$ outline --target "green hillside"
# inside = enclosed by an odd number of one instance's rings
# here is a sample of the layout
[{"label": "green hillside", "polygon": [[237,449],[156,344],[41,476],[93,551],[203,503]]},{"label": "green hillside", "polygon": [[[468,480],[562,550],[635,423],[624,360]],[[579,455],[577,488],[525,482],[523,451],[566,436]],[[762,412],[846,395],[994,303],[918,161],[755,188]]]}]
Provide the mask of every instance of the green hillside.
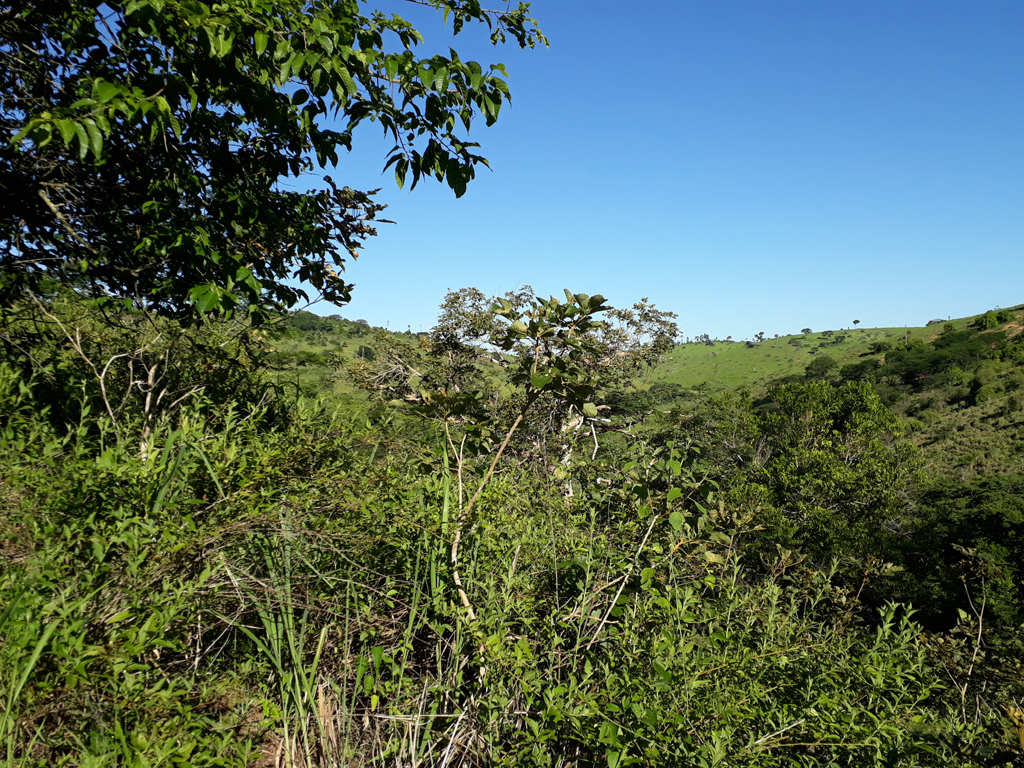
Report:
[{"label": "green hillside", "polygon": [[360,358],[372,358],[375,354],[374,347],[380,334],[412,338],[412,334],[395,334],[385,329],[374,327],[362,320],[350,320],[337,315],[322,317],[302,310],[282,317],[262,331],[263,349],[262,361],[273,380],[282,387],[294,389],[305,396],[344,401],[361,396],[342,371],[346,365]]},{"label": "green hillside", "polygon": [[[702,387],[714,391],[746,386],[754,388],[764,387],[781,378],[803,375],[805,368],[819,355],[826,355],[841,365],[857,362],[867,355],[871,343],[887,341],[894,344],[915,339],[929,341],[938,336],[944,326],[940,322],[925,326],[878,328],[860,328],[833,330],[767,338],[760,342],[732,341],[714,341],[678,345],[666,358],[654,374],[653,380],[678,385],[687,389]],[[975,320],[977,315],[951,321],[956,328],[963,329]]]}]

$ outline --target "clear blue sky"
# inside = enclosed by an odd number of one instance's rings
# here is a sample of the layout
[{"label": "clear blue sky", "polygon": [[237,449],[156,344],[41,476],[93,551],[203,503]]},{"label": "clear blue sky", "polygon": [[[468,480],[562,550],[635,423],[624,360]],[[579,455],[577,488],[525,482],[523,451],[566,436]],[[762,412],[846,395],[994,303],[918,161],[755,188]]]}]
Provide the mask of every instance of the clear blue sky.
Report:
[{"label": "clear blue sky", "polygon": [[[551,42],[550,49],[490,48],[473,29],[451,42],[438,14],[402,1],[388,3],[422,29],[430,52],[452,45],[465,57],[508,64],[513,103],[494,127],[472,130],[494,172],[482,171],[461,200],[435,182],[400,192],[390,174],[380,174],[388,145],[367,129],[333,175],[345,185],[383,188],[380,197],[397,225],[384,225],[347,273],[356,286],[353,302],[339,313],[397,330],[429,328],[446,291],[472,285],[493,294],[527,284],[544,293],[602,293],[618,306],[646,297],[677,314],[683,334],[741,338],[815,328],[898,326],[1024,303],[1024,1],[832,0],[671,1],[539,0],[531,8]],[[327,315],[340,311],[322,303],[314,310]]]}]

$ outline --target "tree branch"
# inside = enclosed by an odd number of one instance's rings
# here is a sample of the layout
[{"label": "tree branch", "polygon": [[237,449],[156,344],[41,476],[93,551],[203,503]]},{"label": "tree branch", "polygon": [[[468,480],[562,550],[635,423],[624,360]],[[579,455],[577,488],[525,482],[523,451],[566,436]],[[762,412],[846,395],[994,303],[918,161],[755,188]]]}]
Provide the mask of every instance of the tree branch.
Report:
[{"label": "tree branch", "polygon": [[38,194],[44,202],[71,236],[92,254],[98,255],[97,251],[88,244],[76,231],[46,194],[45,190],[39,188]]}]

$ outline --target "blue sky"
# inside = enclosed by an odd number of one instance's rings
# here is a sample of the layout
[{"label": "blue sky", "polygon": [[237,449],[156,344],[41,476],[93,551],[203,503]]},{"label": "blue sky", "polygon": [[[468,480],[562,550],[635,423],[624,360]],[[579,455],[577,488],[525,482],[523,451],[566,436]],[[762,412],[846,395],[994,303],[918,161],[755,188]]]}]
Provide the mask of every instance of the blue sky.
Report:
[{"label": "blue sky", "polygon": [[[451,42],[438,14],[408,3],[389,4],[422,29],[430,52],[452,45],[465,57],[508,65],[513,102],[491,129],[475,126],[471,134],[494,169],[480,173],[462,200],[434,182],[401,191],[382,169],[388,144],[366,129],[333,176],[357,188],[379,187],[393,225],[382,225],[347,275],[356,285],[353,302],[339,313],[397,330],[429,328],[446,291],[471,285],[494,294],[528,283],[541,293],[602,293],[618,306],[647,296],[661,308],[676,311],[683,335],[748,336],[830,328],[912,325],[1024,302],[1024,2],[913,0],[645,1],[537,0],[531,8],[551,43],[548,49],[491,48],[472,29]],[[327,315],[340,311],[322,303],[314,310]]]}]

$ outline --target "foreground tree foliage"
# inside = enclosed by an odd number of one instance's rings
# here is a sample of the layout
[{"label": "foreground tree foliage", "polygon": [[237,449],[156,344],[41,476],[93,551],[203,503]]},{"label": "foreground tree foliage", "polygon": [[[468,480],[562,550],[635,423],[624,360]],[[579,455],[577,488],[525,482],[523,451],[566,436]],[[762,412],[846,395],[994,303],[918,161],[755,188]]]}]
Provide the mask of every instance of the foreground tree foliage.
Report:
[{"label": "foreground tree foliage", "polygon": [[[462,195],[482,158],[466,134],[477,117],[492,125],[509,96],[502,65],[486,68],[457,54],[416,56],[422,35],[401,17],[367,10],[356,0],[227,0],[213,4],[167,0],[97,3],[84,0],[15,0],[0,11],[0,302],[38,290],[40,278],[56,279],[98,299],[121,299],[159,313],[183,315],[248,307],[257,319],[267,310],[290,307],[307,296],[293,281],[302,280],[333,303],[347,302],[351,288],[339,274],[373,230],[372,221],[381,208],[367,192],[354,191],[327,178],[319,189],[303,189],[302,173],[337,165],[361,122],[374,121],[396,142],[386,164],[394,166],[398,183],[434,176]],[[493,13],[465,0],[431,0],[458,33],[466,24],[484,24],[496,44],[510,36],[525,47],[544,40],[524,5]]]}]

